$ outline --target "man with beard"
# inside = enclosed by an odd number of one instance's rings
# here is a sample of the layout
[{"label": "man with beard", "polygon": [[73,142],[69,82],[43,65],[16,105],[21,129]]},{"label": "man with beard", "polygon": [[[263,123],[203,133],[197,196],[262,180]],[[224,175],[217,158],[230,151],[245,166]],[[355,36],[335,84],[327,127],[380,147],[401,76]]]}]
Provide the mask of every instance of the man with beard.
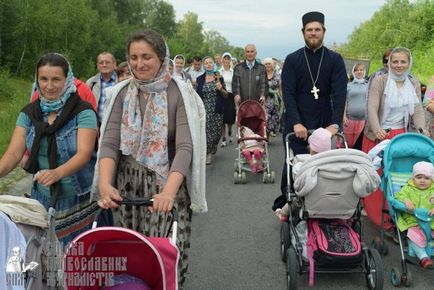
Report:
[{"label": "man with beard", "polygon": [[[322,127],[328,130],[334,135],[341,130],[346,97],[347,76],[343,58],[337,53],[323,46],[323,41],[325,32],[324,21],[324,15],[320,12],[307,12],[302,18],[303,27],[302,31],[306,46],[288,55],[284,63],[282,71],[282,90],[286,111],[284,120],[285,124],[284,137],[290,132],[294,132],[296,137],[291,140],[290,145],[295,155],[299,154],[308,153],[307,144],[308,130]],[[287,181],[285,164],[282,176],[281,189],[283,195],[276,200],[273,209],[279,208],[285,201],[284,195],[286,191]]]}]

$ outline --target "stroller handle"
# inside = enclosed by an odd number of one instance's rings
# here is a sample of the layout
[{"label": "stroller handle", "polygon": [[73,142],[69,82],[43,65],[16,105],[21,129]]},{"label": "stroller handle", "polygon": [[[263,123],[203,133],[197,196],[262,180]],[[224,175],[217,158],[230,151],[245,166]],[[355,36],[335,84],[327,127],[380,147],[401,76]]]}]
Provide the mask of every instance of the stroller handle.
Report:
[{"label": "stroller handle", "polygon": [[[123,200],[121,201],[115,201],[118,205],[139,206],[152,206],[153,204],[153,199],[137,197],[135,198],[131,198],[123,196]],[[177,228],[178,218],[178,214],[177,210],[173,207],[172,206],[171,213],[173,217],[171,227],[173,227],[172,239],[175,243],[176,239]],[[97,222],[102,212],[106,210],[106,209],[100,207],[97,211],[95,218],[92,224],[92,229],[96,228],[97,226]]]}]

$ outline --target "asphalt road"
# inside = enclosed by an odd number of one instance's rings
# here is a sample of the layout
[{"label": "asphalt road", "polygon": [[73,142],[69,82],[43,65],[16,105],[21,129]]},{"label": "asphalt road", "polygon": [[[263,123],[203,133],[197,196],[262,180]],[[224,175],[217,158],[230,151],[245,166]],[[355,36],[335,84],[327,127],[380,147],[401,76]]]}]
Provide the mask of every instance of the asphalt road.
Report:
[{"label": "asphalt road", "polygon": [[[271,139],[269,149],[270,159],[272,170],[276,171],[276,182],[272,184],[262,184],[262,175],[247,174],[247,183],[235,185],[233,181],[233,164],[237,154],[236,145],[232,143],[227,147],[218,149],[215,160],[212,165],[207,166],[207,197],[209,209],[209,213],[193,216],[192,229],[192,240],[189,261],[189,270],[184,290],[246,290],[287,289],[286,280],[286,267],[280,257],[280,223],[272,211],[271,206],[274,199],[280,192],[280,177],[283,164],[283,149],[282,138],[279,136]],[[367,289],[365,275],[361,273],[355,274],[315,274],[315,289]],[[388,239],[389,255],[383,258],[384,268],[384,289],[395,289],[390,282],[390,270],[392,266],[400,267],[400,258],[399,247]],[[412,289],[434,289],[434,272],[414,265],[408,265],[414,280]],[[379,232],[367,220],[364,224],[363,240],[369,243]],[[308,275],[304,274],[299,277],[299,289],[308,289]]]}]

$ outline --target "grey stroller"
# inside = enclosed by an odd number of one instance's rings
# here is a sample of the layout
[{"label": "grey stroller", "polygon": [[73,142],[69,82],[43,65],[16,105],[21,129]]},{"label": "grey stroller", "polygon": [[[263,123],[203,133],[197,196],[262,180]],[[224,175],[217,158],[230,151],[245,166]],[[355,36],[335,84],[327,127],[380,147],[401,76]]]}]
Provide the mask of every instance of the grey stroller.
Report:
[{"label": "grey stroller", "polygon": [[[293,159],[289,146],[290,138],[295,135],[291,133],[286,136],[288,192],[288,220],[282,223],[281,232],[281,248],[282,258],[287,264],[287,273],[288,289],[298,289],[298,274],[309,273],[309,282],[312,287],[314,273],[350,273],[361,272],[365,274],[369,289],[383,289],[383,263],[377,250],[369,248],[362,240],[362,223],[360,219],[360,198],[368,195],[377,188],[380,182],[380,178],[371,164],[370,158],[363,152],[352,149],[338,149],[319,153],[313,156],[301,156]],[[291,176],[293,167],[297,161],[303,162],[295,179]],[[345,142],[344,135],[338,134]],[[332,246],[346,249],[333,249]],[[330,248],[322,248],[323,244]],[[325,241],[322,245],[321,238]],[[350,250],[354,250],[350,255]]]},{"label": "grey stroller", "polygon": [[55,232],[54,219],[54,215],[49,215],[43,205],[34,199],[9,195],[0,195],[0,231],[2,234],[0,237],[0,242],[2,254],[0,263],[5,271],[0,271],[0,289],[24,289],[28,290],[32,289],[36,290],[45,289],[57,289],[57,285],[61,285],[61,266],[62,250],[59,245]]}]

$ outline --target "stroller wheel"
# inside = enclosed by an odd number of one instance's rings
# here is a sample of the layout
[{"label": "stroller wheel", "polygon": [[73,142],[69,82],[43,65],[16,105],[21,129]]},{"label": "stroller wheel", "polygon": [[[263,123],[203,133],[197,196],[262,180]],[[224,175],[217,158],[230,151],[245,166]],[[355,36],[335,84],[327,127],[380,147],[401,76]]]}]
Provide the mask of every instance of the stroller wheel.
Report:
[{"label": "stroller wheel", "polygon": [[380,236],[379,238],[378,236],[374,238],[371,243],[371,248],[373,248],[377,250],[382,256],[387,256],[388,252],[388,248],[387,243],[386,245],[384,238],[381,242]]},{"label": "stroller wheel", "polygon": [[299,268],[299,264],[296,251],[293,247],[290,247],[287,252],[287,282],[288,290],[294,290],[298,289],[298,282]]},{"label": "stroller wheel", "polygon": [[243,172],[241,174],[241,183],[244,184],[246,183],[246,174],[247,173]]},{"label": "stroller wheel", "polygon": [[270,176],[270,183],[274,183],[275,181],[275,171],[271,171]]},{"label": "stroller wheel", "polygon": [[280,234],[281,242],[281,257],[283,262],[287,262],[287,253],[288,249],[290,246],[291,239],[290,234],[290,230],[288,222],[285,222],[281,224],[281,230]]},{"label": "stroller wheel", "polygon": [[241,180],[239,179],[239,175],[237,171],[235,171],[234,174],[234,184],[239,184]]},{"label": "stroller wheel", "polygon": [[237,172],[239,171],[239,167],[240,167],[238,162],[236,160],[234,163],[234,171],[238,171]]},{"label": "stroller wheel", "polygon": [[405,279],[405,286],[408,287],[412,286],[413,282],[412,274],[411,273],[409,269],[407,269],[406,277],[404,278],[404,274],[403,272],[402,279],[403,280]]},{"label": "stroller wheel", "polygon": [[366,278],[369,289],[374,290],[383,289],[384,272],[383,263],[381,257],[379,253],[376,249],[371,248],[365,252],[366,256],[365,258],[366,262]]},{"label": "stroller wheel", "polygon": [[402,286],[401,285],[401,281],[402,275],[400,269],[396,267],[392,267],[391,272],[390,279],[391,277],[391,284],[396,287]]}]

